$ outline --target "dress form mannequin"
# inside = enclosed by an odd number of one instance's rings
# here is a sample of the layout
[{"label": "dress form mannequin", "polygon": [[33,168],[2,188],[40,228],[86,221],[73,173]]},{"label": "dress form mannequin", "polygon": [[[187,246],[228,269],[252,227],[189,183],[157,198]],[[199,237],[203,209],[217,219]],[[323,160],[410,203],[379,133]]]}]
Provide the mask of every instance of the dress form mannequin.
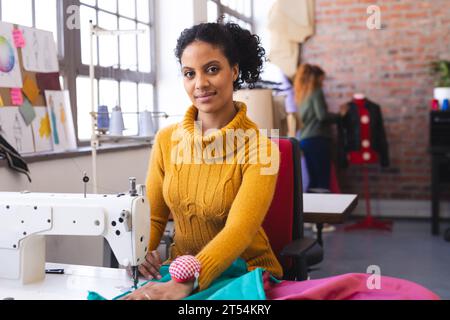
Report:
[{"label": "dress form mannequin", "polygon": [[360,119],[360,131],[361,149],[357,151],[353,151],[348,154],[348,159],[351,164],[371,164],[379,162],[379,157],[377,153],[371,147],[371,140],[370,119],[368,110],[365,107],[365,98],[364,94],[358,93],[353,96],[353,101],[357,107]]},{"label": "dress form mannequin", "polygon": [[370,198],[369,189],[368,164],[373,164],[379,162],[379,155],[371,146],[371,130],[369,113],[365,105],[366,98],[364,94],[360,93],[353,94],[353,103],[357,106],[360,119],[360,133],[361,149],[357,151],[352,151],[348,153],[348,159],[350,164],[358,165],[362,165],[364,181],[364,189],[366,204],[366,218],[362,221],[346,227],[345,230],[347,231],[363,229],[374,229],[392,231],[392,221],[379,221],[373,218],[371,212]]}]

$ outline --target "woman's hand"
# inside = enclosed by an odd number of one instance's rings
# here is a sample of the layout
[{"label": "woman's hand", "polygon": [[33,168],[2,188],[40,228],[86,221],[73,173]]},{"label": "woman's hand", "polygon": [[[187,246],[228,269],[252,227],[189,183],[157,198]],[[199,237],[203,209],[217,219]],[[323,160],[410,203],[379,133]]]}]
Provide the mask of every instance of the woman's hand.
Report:
[{"label": "woman's hand", "polygon": [[172,280],[164,283],[152,282],[149,283],[125,297],[121,300],[180,300],[190,295],[193,290],[194,284],[194,280],[189,282],[183,283],[179,283]]},{"label": "woman's hand", "polygon": [[[160,276],[159,270],[162,264],[162,261],[158,251],[153,251],[147,253],[145,260],[138,268],[139,272],[144,278],[148,280],[157,279],[161,279],[161,274]],[[130,271],[129,269],[129,273],[131,274]]]}]

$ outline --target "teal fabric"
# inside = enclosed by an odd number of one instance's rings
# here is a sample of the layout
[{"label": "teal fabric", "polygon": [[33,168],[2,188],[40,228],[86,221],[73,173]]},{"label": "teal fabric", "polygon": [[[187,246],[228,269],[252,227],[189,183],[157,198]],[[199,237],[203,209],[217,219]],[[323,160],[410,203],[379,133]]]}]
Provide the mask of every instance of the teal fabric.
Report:
[{"label": "teal fabric", "polygon": [[[264,269],[258,268],[252,271],[248,272],[246,262],[242,259],[238,259],[219,277],[205,290],[195,293],[182,300],[266,300],[263,281],[263,275]],[[156,282],[167,282],[171,280],[169,272],[169,266],[162,266],[159,271],[163,279],[157,280],[150,280]],[[91,291],[88,295],[87,300],[107,300],[99,294]],[[117,300],[131,293],[130,291],[116,297],[112,300]],[[271,276],[271,281],[279,283],[280,281]],[[147,281],[138,286],[141,287],[151,281]]]}]

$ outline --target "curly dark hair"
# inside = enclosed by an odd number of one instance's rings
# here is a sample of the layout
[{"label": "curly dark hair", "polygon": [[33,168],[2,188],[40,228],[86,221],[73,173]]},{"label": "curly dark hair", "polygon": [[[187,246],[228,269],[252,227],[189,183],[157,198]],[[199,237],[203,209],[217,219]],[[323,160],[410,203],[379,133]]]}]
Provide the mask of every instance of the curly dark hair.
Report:
[{"label": "curly dark hair", "polygon": [[229,22],[225,24],[219,23],[202,23],[194,26],[183,31],[177,41],[177,45],[175,49],[175,55],[181,65],[182,55],[186,47],[195,41],[202,41],[208,43],[221,49],[231,66],[238,65],[240,70],[238,79],[233,84],[234,90],[238,90],[244,82],[250,86],[259,80],[265,58],[265,51],[260,42],[260,38],[256,35],[247,30],[242,28],[237,24]]}]

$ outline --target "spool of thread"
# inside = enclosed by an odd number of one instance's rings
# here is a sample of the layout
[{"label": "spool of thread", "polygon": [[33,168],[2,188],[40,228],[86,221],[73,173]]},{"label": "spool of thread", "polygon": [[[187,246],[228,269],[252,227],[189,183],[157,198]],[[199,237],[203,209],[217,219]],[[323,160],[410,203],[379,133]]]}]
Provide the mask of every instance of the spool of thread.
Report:
[{"label": "spool of thread", "polygon": [[105,133],[108,131],[110,124],[109,114],[108,107],[104,105],[102,105],[98,107],[97,126],[98,130],[103,133]]},{"label": "spool of thread", "polygon": [[139,136],[144,137],[151,137],[155,135],[153,122],[152,115],[149,111],[144,111],[139,114]]},{"label": "spool of thread", "polygon": [[449,99],[444,99],[442,105],[442,110],[445,111],[449,111]]},{"label": "spool of thread", "polygon": [[116,106],[113,110],[111,116],[109,131],[110,135],[115,136],[121,136],[123,135],[124,125],[123,115],[120,107]]},{"label": "spool of thread", "polygon": [[438,111],[440,110],[439,105],[439,101],[437,99],[433,99],[431,103],[431,110],[434,111]]}]

